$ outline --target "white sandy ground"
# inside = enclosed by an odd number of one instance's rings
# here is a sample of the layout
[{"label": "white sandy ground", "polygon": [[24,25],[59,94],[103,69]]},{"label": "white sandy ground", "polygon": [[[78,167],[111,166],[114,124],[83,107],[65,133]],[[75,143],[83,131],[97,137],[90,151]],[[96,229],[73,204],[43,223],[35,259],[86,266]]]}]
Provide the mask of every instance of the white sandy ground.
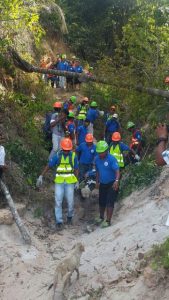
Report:
[{"label": "white sandy ground", "polygon": [[48,292],[48,287],[52,283],[55,269],[58,261],[63,258],[77,241],[82,241],[85,247],[85,251],[82,255],[80,270],[80,278],[77,282],[76,276],[72,276],[72,284],[65,292],[67,299],[78,299],[78,297],[86,296],[82,299],[121,300],[165,300],[169,299],[169,283],[166,282],[154,288],[149,288],[145,285],[143,275],[135,276],[136,272],[139,268],[140,261],[138,257],[140,253],[143,254],[150,250],[154,244],[158,244],[165,240],[169,235],[169,228],[165,225],[169,211],[169,169],[166,167],[157,182],[147,189],[136,192],[121,202],[114,215],[112,226],[106,229],[96,228],[92,233],[85,233],[85,229],[86,224],[79,223],[73,228],[66,229],[60,234],[56,233],[52,234],[44,230],[43,225],[40,220],[33,219],[30,214],[25,216],[25,222],[34,238],[31,246],[24,245],[19,233],[15,225],[10,226],[0,225],[0,299],[5,300],[47,300],[52,299],[52,289]]}]

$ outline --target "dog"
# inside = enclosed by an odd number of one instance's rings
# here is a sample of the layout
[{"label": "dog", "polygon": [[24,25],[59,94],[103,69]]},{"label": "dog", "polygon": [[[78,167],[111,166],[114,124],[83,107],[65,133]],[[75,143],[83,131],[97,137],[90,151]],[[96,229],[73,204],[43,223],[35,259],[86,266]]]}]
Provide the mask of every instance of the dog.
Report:
[{"label": "dog", "polygon": [[64,288],[69,285],[70,285],[71,276],[75,270],[77,274],[77,279],[79,279],[79,272],[80,260],[82,253],[85,249],[84,250],[84,245],[80,242],[73,247],[73,248],[70,254],[61,261],[57,266],[55,271],[53,287],[54,289],[54,293],[53,300],[58,300],[58,289],[60,295],[63,294]]}]

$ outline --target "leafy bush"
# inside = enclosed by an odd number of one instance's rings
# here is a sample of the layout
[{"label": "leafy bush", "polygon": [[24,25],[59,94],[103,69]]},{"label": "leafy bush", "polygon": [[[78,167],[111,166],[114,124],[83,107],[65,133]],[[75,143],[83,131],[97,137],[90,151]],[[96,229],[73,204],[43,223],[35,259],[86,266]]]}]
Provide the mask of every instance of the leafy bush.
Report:
[{"label": "leafy bush", "polygon": [[163,267],[167,269],[169,269],[169,237],[163,244],[159,245],[155,245],[153,250],[151,254],[152,260],[152,267],[154,266],[159,267]]},{"label": "leafy bush", "polygon": [[7,152],[10,154],[12,160],[19,164],[20,167],[22,168],[23,172],[27,179],[28,184],[30,185],[34,185],[37,177],[45,164],[45,159],[35,148],[34,151],[27,149],[26,148],[20,140],[16,140],[15,142],[11,142],[7,144],[6,145]]},{"label": "leafy bush", "polygon": [[120,195],[119,193],[120,198],[123,198],[129,196],[133,191],[138,190],[142,188],[151,184],[159,175],[161,171],[161,167],[160,169],[151,158],[147,158],[147,159],[142,161],[140,165],[130,165],[126,167],[122,175],[122,177],[120,187]]}]

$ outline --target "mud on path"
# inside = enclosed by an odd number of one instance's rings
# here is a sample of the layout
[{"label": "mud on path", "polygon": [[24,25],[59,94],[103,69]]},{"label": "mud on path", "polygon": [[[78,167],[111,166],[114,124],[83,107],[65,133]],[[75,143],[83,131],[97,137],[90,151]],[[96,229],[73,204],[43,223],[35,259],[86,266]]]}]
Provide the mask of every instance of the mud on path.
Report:
[{"label": "mud on path", "polygon": [[[50,229],[43,224],[42,220],[33,218],[31,212],[25,214],[25,222],[31,233],[33,241],[31,246],[24,245],[22,240],[15,225],[10,226],[0,225],[0,232],[1,239],[0,246],[0,299],[7,300],[47,300],[52,299],[52,289],[48,291],[48,288],[53,281],[54,271],[59,260],[61,260],[77,241],[82,241],[85,247],[85,251],[82,256],[80,270],[80,279],[77,281],[75,276],[72,276],[71,285],[68,290],[65,291],[66,299],[99,299],[104,300],[108,299],[119,300],[140,300],[144,299],[149,300],[169,299],[169,290],[168,281],[157,282],[158,284],[151,283],[147,285],[144,272],[144,255],[151,249],[153,245],[161,243],[169,234],[169,228],[165,224],[169,211],[169,171],[166,167],[157,182],[147,189],[134,193],[117,205],[113,220],[112,226],[106,229],[94,228],[84,220],[76,220],[74,226],[65,229],[60,233],[52,233]],[[79,213],[77,208],[76,215]]]}]

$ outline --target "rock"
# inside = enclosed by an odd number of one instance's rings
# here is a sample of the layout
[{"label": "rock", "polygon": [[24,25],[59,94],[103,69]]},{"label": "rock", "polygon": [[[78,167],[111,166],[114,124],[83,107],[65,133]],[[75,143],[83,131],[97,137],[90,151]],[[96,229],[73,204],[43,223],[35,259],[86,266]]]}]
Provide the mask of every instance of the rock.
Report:
[{"label": "rock", "polygon": [[[0,225],[12,225],[14,222],[14,220],[10,210],[7,208],[3,209],[0,209]],[[23,216],[26,210],[26,206],[24,204],[20,203],[15,203],[16,207],[17,210],[20,216]]]},{"label": "rock", "polygon": [[162,279],[163,280],[164,280],[166,273],[164,269],[160,269],[155,271],[150,267],[146,267],[144,271],[144,281],[147,286],[147,287],[151,288],[153,287],[157,287]]},{"label": "rock", "polygon": [[138,259],[141,260],[144,258],[144,253],[140,252],[138,254]]}]

